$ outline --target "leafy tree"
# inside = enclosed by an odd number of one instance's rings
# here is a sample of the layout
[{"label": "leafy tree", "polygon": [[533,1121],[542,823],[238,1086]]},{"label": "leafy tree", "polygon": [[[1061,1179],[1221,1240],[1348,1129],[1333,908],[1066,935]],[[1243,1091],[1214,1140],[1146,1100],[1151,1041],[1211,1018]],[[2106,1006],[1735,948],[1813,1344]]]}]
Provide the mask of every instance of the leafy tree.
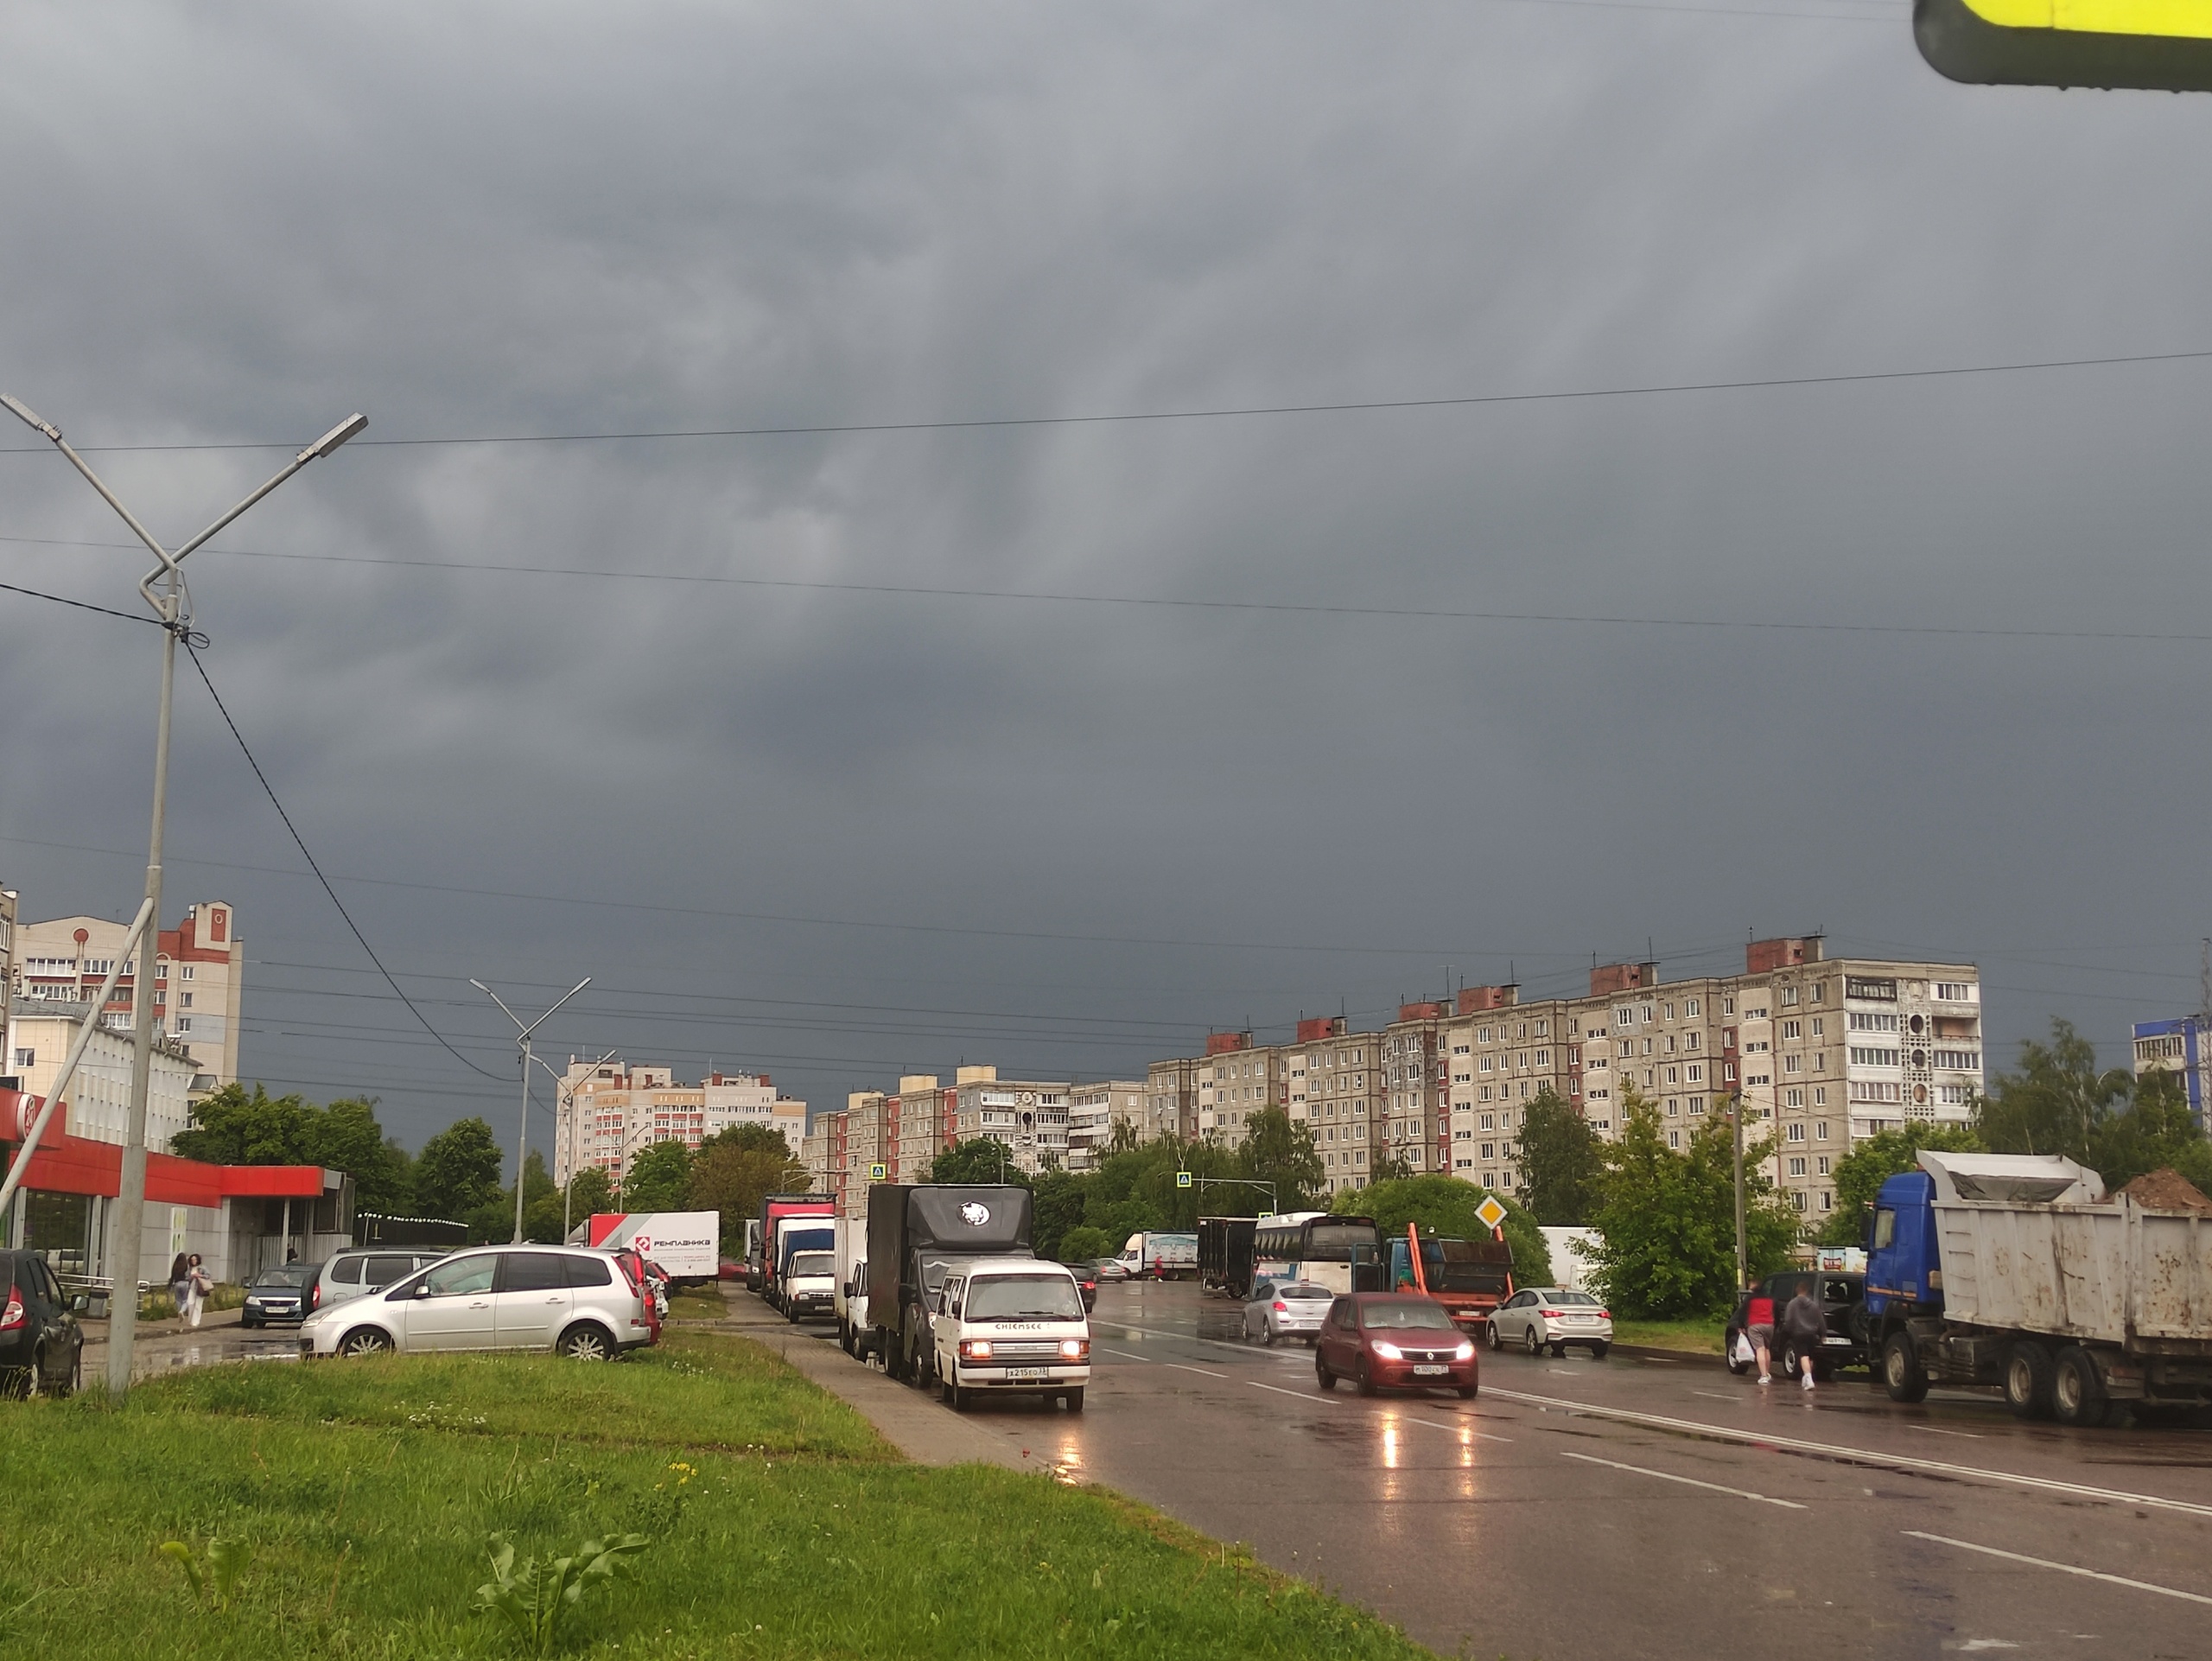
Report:
[{"label": "leafy tree", "polygon": [[980,1137],[958,1142],[938,1154],[931,1162],[925,1181],[984,1185],[1002,1183],[1028,1187],[1028,1178],[1016,1167],[1013,1150],[994,1138]]},{"label": "leafy tree", "polygon": [[[543,1155],[533,1149],[526,1157],[524,1172],[523,1238],[534,1242],[556,1244],[562,1240],[560,1192],[549,1175]],[[514,1238],[517,1215],[514,1187],[511,1185],[470,1212],[466,1218],[472,1243],[504,1242]]]},{"label": "leafy tree", "polygon": [[1412,1166],[1400,1152],[1388,1149],[1376,1156],[1372,1170],[1372,1181],[1376,1182],[1405,1180],[1414,1174]]},{"label": "leafy tree", "polygon": [[1605,1173],[1604,1143],[1580,1112],[1546,1085],[1528,1105],[1520,1139],[1520,1198],[1539,1222],[1546,1225],[1576,1226],[1586,1225],[1599,1203],[1599,1189]]},{"label": "leafy tree", "polygon": [[[1619,1137],[1607,1148],[1607,1167],[1593,1223],[1602,1237],[1591,1257],[1593,1281],[1618,1312],[1640,1318],[1702,1317],[1722,1310],[1735,1295],[1733,1128],[1728,1114],[1713,1114],[1693,1128],[1681,1153],[1669,1148],[1656,1106],[1630,1087],[1622,1093]],[[1746,1245],[1751,1273],[1756,1276],[1783,1267],[1798,1235],[1798,1219],[1758,1168],[1775,1150],[1770,1136],[1745,1148]]]},{"label": "leafy tree", "polygon": [[621,1208],[628,1213],[682,1210],[694,1159],[690,1150],[683,1141],[671,1139],[655,1142],[643,1149],[630,1161],[620,1185]]},{"label": "leafy tree", "polygon": [[1039,1257],[1062,1258],[1064,1238],[1071,1230],[1080,1229],[1084,1214],[1085,1185],[1082,1179],[1062,1172],[1054,1171],[1039,1174],[1033,1185],[1034,1211],[1033,1243]]},{"label": "leafy tree", "polygon": [[386,1138],[377,1119],[374,1099],[346,1099],[318,1108],[296,1094],[271,1098],[259,1083],[249,1093],[243,1085],[233,1082],[193,1108],[191,1126],[174,1137],[171,1147],[181,1156],[213,1163],[242,1165],[306,1164],[347,1173],[354,1178],[358,1206],[371,1212],[404,1212],[413,1201],[411,1161],[399,1144]]},{"label": "leafy tree", "polygon": [[1120,1242],[1109,1237],[1105,1231],[1087,1225],[1078,1225],[1069,1229],[1060,1238],[1057,1257],[1063,1262],[1074,1262],[1112,1256],[1117,1251]]},{"label": "leafy tree", "polygon": [[755,1125],[741,1125],[705,1140],[692,1163],[685,1193],[689,1209],[718,1211],[723,1251],[734,1256],[743,1242],[747,1219],[759,1218],[763,1196],[806,1187],[804,1167],[791,1155],[788,1143],[779,1134]]},{"label": "leafy tree", "polygon": [[[1313,1197],[1323,1191],[1325,1180],[1322,1161],[1309,1125],[1293,1122],[1284,1109],[1268,1106],[1247,1116],[1245,1140],[1237,1150],[1237,1174],[1249,1180],[1270,1181],[1275,1185],[1275,1210],[1283,1211],[1306,1209]],[[1230,1208],[1217,1197],[1205,1209],[1214,1214],[1243,1214],[1244,1207]],[[1258,1190],[1243,1191],[1256,1201]]]},{"label": "leafy tree", "polygon": [[1916,1168],[1917,1151],[1923,1148],[1963,1152],[1983,1150],[1984,1143],[1978,1131],[1970,1126],[1906,1120],[1897,1130],[1879,1132],[1855,1144],[1834,1166],[1835,1209],[1819,1236],[1819,1244],[1832,1246],[1863,1245],[1867,1218],[1882,1183],[1892,1175]]},{"label": "leafy tree", "polygon": [[[1491,1236],[1476,1212],[1488,1191],[1454,1176],[1439,1173],[1371,1182],[1363,1190],[1338,1192],[1330,1209],[1338,1214],[1371,1216],[1386,1241],[1403,1237],[1408,1222],[1418,1224],[1423,1234],[1445,1238],[1484,1239]],[[1531,1213],[1511,1198],[1497,1195],[1507,1213],[1502,1226],[1513,1251],[1516,1283],[1539,1286],[1551,1284],[1552,1271],[1548,1246]]]},{"label": "leafy tree", "polygon": [[1133,1151],[1141,1145],[1141,1136],[1135,1123],[1128,1118],[1114,1118],[1111,1123],[1107,1147],[1109,1151],[1120,1153]]},{"label": "leafy tree", "polygon": [[2091,1165],[2113,1190],[2136,1177],[2161,1168],[2174,1169],[2201,1189],[2212,1188],[2212,1147],[2190,1111],[2183,1079],[2172,1072],[2155,1071],[2134,1081],[2127,1110],[2107,1119],[2093,1142]]},{"label": "leafy tree", "polygon": [[2170,1166],[2202,1187],[2212,1178],[2212,1149],[2190,1114],[2180,1079],[2170,1072],[2152,1072],[2137,1079],[2126,1068],[2100,1069],[2093,1046],[2063,1020],[2054,1020],[2050,1043],[2024,1042],[2018,1072],[1997,1075],[1989,1091],[1975,1103],[1975,1126],[1993,1152],[2067,1155],[2097,1171],[2111,1189],[2151,1170]]},{"label": "leafy tree", "polygon": [[743,1123],[728,1127],[702,1140],[698,1151],[702,1156],[713,1149],[727,1148],[741,1151],[774,1155],[796,1165],[800,1162],[782,1132],[771,1127],[753,1123]]},{"label": "leafy tree", "polygon": [[415,1163],[416,1198],[421,1214],[461,1221],[499,1193],[502,1154],[487,1123],[479,1116],[460,1120],[428,1139]]}]

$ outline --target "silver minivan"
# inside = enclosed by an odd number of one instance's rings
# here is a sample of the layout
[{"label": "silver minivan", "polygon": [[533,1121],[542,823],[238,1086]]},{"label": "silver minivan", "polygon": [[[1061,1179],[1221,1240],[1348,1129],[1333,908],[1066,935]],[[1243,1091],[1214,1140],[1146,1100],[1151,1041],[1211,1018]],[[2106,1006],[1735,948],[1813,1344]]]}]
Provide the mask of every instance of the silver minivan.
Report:
[{"label": "silver minivan", "polygon": [[353,1248],[335,1254],[323,1264],[315,1293],[308,1301],[308,1310],[331,1308],[387,1287],[448,1255],[447,1251],[431,1247]]}]

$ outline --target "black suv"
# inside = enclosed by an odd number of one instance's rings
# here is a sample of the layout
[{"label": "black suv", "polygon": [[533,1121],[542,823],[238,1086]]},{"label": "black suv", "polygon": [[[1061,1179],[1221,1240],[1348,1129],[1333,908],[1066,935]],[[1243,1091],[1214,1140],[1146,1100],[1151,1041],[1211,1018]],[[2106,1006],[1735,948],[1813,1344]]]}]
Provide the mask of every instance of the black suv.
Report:
[{"label": "black suv", "polygon": [[[1783,1312],[1803,1281],[1811,1281],[1821,1302],[1827,1331],[1821,1354],[1815,1359],[1815,1376],[1825,1378],[1839,1368],[1869,1364],[1865,1321],[1865,1276],[1861,1273],[1798,1268],[1771,1275],[1758,1285],[1758,1294],[1772,1299],[1777,1328],[1771,1356],[1777,1377],[1794,1378],[1798,1371],[1796,1353],[1778,1329]],[[1724,1350],[1730,1371],[1742,1374],[1751,1365],[1737,1359],[1737,1337],[1745,1330],[1751,1293],[1741,1294],[1730,1316],[1724,1337]]]},{"label": "black suv", "polygon": [[48,1264],[35,1252],[0,1251],[0,1383],[10,1394],[69,1394],[80,1386],[84,1333],[77,1318],[86,1301],[66,1296]]}]

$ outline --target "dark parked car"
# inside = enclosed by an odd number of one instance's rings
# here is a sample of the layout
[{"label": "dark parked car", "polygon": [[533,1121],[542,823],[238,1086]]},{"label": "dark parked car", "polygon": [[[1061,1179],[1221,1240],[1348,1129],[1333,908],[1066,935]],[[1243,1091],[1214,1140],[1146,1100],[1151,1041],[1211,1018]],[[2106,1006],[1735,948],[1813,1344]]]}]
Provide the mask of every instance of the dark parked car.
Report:
[{"label": "dark parked car", "polygon": [[29,1251],[0,1251],[0,1382],[10,1394],[50,1393],[67,1396],[79,1386],[84,1336],[78,1321],[85,1300],[66,1296],[45,1260]]},{"label": "dark parked car", "polygon": [[1321,1389],[1332,1390],[1339,1378],[1352,1378],[1362,1395],[1373,1395],[1381,1388],[1452,1388],[1465,1399],[1478,1395],[1479,1365],[1475,1345],[1460,1332],[1442,1304],[1422,1295],[1360,1293],[1336,1297],[1322,1323],[1315,1344],[1316,1375]]},{"label": "dark parked car", "polygon": [[240,1326],[249,1328],[274,1325],[299,1325],[320,1301],[317,1293],[321,1268],[321,1263],[292,1263],[260,1270],[247,1288],[241,1313]]},{"label": "dark parked car", "polygon": [[[1803,1282],[1811,1281],[1822,1306],[1827,1329],[1821,1354],[1815,1358],[1815,1376],[1825,1378],[1840,1367],[1869,1365],[1865,1322],[1865,1276],[1862,1273],[1796,1269],[1770,1276],[1757,1288],[1757,1294],[1771,1299],[1777,1328],[1771,1356],[1777,1378],[1794,1378],[1799,1371],[1797,1352],[1778,1330],[1782,1313]],[[1737,1359],[1737,1340],[1745,1328],[1751,1293],[1741,1295],[1730,1315],[1724,1336],[1724,1351],[1730,1371],[1740,1374],[1754,1365]]]},{"label": "dark parked car", "polygon": [[1099,1282],[1098,1267],[1095,1260],[1077,1260],[1065,1265],[1075,1276],[1080,1290],[1084,1308],[1087,1313],[1095,1308]]}]

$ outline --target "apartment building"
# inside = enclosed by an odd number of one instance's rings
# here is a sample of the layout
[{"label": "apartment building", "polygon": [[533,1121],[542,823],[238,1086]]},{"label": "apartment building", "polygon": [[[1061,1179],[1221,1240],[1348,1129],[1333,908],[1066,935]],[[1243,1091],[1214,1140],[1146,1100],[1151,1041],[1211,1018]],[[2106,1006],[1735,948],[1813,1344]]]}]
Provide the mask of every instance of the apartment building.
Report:
[{"label": "apartment building", "polygon": [[1285,1060],[1285,1106],[1291,1121],[1309,1127],[1323,1163],[1325,1182],[1330,1193],[1365,1187],[1380,1156],[1387,1090],[1383,1034],[1351,1032],[1344,1016],[1300,1020]]},{"label": "apartment building", "polygon": [[1152,1063],[1148,1067],[1146,1087],[1147,1117],[1142,1129],[1144,1140],[1166,1136],[1184,1142],[1195,1139],[1198,1132],[1198,1073],[1205,1069],[1211,1078],[1211,1066],[1196,1058],[1177,1058]]},{"label": "apartment building", "polygon": [[[189,907],[176,927],[157,931],[153,996],[156,1029],[188,1050],[205,1083],[196,1087],[203,1093],[237,1080],[243,984],[243,942],[237,932],[234,907],[226,902],[204,902]],[[15,925],[10,983],[15,997],[32,1002],[52,999],[78,1004],[91,997],[121,954],[129,924],[81,915]],[[131,1025],[139,990],[136,956],[127,961],[104,1013]]]},{"label": "apartment building", "polygon": [[2205,1104],[2212,1096],[2212,1017],[2200,1015],[2173,1019],[2133,1023],[2133,1072],[2138,1079],[2151,1072],[2174,1072],[2181,1076],[2190,1111],[2201,1129],[2206,1123]]},{"label": "apartment building", "polygon": [[1415,1174],[1452,1170],[1448,1103],[1450,1062],[1447,1028],[1451,1009],[1446,1002],[1433,1001],[1404,1004],[1382,1039],[1386,1079],[1378,1159],[1400,1161]]},{"label": "apartment building", "polygon": [[[129,1011],[111,1009],[99,1019],[69,1086],[54,1127],[82,1140],[121,1145],[126,1137],[136,1046]],[[8,1076],[24,1097],[42,1100],[49,1095],[67,1053],[93,1011],[90,998],[76,1002],[50,996],[14,1001],[10,1025]],[[189,1127],[189,1112],[206,1079],[198,1060],[177,1040],[157,1034],[149,1070],[146,1144],[150,1152],[168,1153],[175,1136]]]},{"label": "apartment building", "polygon": [[1042,1169],[1065,1169],[1068,1155],[1069,1097],[1072,1085],[1067,1081],[1001,1081],[995,1066],[961,1066],[956,1073],[955,1130],[960,1142],[986,1138],[1003,1143],[1008,1150],[1007,1168],[1033,1174]]},{"label": "apartment building", "polygon": [[740,1123],[756,1123],[779,1131],[798,1158],[804,1149],[806,1104],[776,1095],[769,1076],[713,1073],[700,1085],[680,1083],[669,1066],[631,1064],[617,1059],[598,1065],[572,1055],[556,1092],[552,1174],[556,1183],[566,1184],[572,1171],[596,1167],[618,1185],[635,1155],[657,1142],[678,1139],[696,1151],[704,1139]]},{"label": "apartment building", "polygon": [[1199,1138],[1232,1147],[1244,1141],[1246,1122],[1254,1112],[1287,1103],[1288,1050],[1255,1046],[1252,1033],[1211,1033],[1205,1041],[1205,1053],[1194,1072],[1197,1134]]},{"label": "apartment building", "polygon": [[1144,1080],[1115,1080],[1070,1086],[1068,1100],[1069,1118],[1066,1169],[1076,1174],[1096,1169],[1101,1158],[1110,1149],[1116,1127],[1125,1126],[1141,1141],[1146,1130],[1147,1082]]}]

